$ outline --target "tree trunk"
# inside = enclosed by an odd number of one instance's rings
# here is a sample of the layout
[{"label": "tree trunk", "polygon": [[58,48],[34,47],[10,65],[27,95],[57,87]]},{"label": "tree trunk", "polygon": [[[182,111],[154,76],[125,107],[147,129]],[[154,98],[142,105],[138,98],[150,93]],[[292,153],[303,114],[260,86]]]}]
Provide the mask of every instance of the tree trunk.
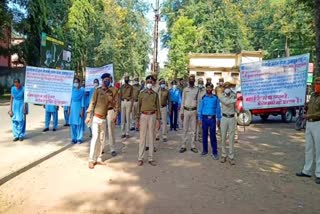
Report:
[{"label": "tree trunk", "polygon": [[316,77],[320,76],[320,0],[315,0],[315,24],[316,42],[316,64],[315,75]]}]

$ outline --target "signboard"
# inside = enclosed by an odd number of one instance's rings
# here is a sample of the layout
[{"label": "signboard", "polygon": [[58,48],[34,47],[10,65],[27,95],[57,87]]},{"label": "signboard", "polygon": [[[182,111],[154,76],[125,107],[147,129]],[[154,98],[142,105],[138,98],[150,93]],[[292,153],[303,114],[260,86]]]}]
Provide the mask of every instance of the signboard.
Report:
[{"label": "signboard", "polygon": [[85,85],[85,89],[86,91],[90,91],[90,89],[94,88],[94,84],[93,83],[94,79],[98,79],[101,85],[101,78],[102,74],[107,73],[111,74],[111,75],[114,81],[114,77],[113,64],[109,64],[101,67],[95,68],[90,67],[86,67],[86,72]]},{"label": "signboard", "polygon": [[41,38],[41,48],[40,65],[43,67],[61,69],[70,69],[71,57],[71,47],[70,45],[66,45],[63,41],[60,41],[52,37],[48,36],[44,33],[42,33]]},{"label": "signboard", "polygon": [[25,92],[24,96],[25,102],[30,103],[46,105],[46,104],[55,105],[59,105],[69,106],[70,104],[72,92],[74,73],[74,71],[66,70],[62,70],[34,67],[28,66],[26,67],[25,88]]},{"label": "signboard", "polygon": [[312,84],[313,80],[314,68],[314,64],[313,63],[309,63],[308,75],[307,80],[307,84],[310,85]]},{"label": "signboard", "polygon": [[245,109],[259,109],[280,107],[299,106],[304,105],[305,101],[307,77],[309,62],[309,54],[302,55],[285,58],[281,58],[254,63],[241,64],[240,68],[241,82],[241,90],[243,98],[243,104]]}]

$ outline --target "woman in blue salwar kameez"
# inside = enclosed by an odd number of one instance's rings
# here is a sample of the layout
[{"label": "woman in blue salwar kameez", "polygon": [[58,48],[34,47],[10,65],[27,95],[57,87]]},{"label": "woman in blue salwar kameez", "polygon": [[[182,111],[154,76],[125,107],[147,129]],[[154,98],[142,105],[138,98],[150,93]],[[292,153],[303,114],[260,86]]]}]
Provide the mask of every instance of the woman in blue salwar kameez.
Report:
[{"label": "woman in blue salwar kameez", "polygon": [[12,129],[14,137],[14,141],[19,141],[17,140],[23,141],[25,136],[26,115],[28,110],[27,106],[24,102],[24,88],[21,84],[19,79],[15,79],[14,82],[14,86],[12,86],[11,91],[11,98],[10,103],[9,114],[12,118]]},{"label": "woman in blue salwar kameez", "polygon": [[81,89],[80,80],[77,78],[75,78],[74,81],[71,100],[69,115],[70,115],[69,120],[72,143],[78,143],[80,144],[83,140],[83,122],[85,102],[85,91],[82,87]]}]

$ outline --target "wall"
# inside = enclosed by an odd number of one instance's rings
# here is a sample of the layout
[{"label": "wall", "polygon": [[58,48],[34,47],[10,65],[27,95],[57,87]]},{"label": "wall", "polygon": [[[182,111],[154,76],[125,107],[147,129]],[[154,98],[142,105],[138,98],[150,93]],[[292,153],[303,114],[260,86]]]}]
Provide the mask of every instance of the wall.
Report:
[{"label": "wall", "polygon": [[23,68],[8,68],[0,67],[0,88],[3,88],[8,89],[12,86],[14,78],[19,78],[22,84],[24,84],[25,78],[25,67]]}]

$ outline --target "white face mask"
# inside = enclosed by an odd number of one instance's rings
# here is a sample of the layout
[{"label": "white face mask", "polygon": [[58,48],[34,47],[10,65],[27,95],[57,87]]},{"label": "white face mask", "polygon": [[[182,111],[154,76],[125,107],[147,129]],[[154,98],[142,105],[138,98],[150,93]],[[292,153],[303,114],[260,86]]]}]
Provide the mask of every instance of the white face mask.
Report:
[{"label": "white face mask", "polygon": [[152,87],[152,84],[151,83],[147,83],[146,87],[149,89],[153,88]]},{"label": "white face mask", "polygon": [[73,86],[77,88],[79,85],[79,83],[74,83]]},{"label": "white face mask", "polygon": [[98,87],[100,85],[98,83],[94,83],[94,87]]},{"label": "white face mask", "polygon": [[164,84],[160,84],[160,87],[163,89],[165,89],[166,85]]},{"label": "white face mask", "polygon": [[134,84],[136,84],[136,85],[140,83],[137,81],[135,81]]},{"label": "white face mask", "polygon": [[229,96],[231,92],[232,91],[228,88],[224,90],[225,95],[228,96]]},{"label": "white face mask", "polygon": [[177,88],[177,85],[173,85],[172,88],[175,89]]},{"label": "white face mask", "polygon": [[202,84],[198,84],[199,88],[203,89],[202,88],[205,86]]}]

